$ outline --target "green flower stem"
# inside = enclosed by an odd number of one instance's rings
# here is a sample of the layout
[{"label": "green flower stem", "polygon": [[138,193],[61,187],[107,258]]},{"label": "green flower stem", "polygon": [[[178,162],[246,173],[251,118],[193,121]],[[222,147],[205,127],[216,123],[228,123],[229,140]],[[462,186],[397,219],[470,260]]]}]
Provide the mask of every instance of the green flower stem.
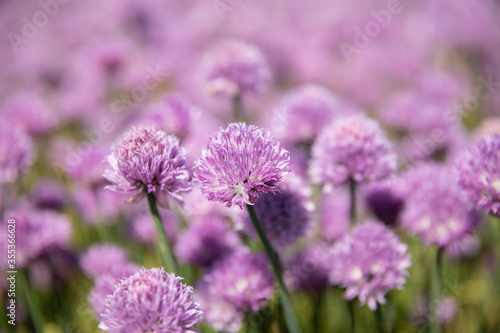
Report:
[{"label": "green flower stem", "polygon": [[438,248],[436,254],[436,260],[434,270],[434,276],[432,286],[432,295],[431,312],[432,310],[431,317],[431,333],[441,333],[441,326],[439,322],[439,319],[436,312],[436,308],[440,297],[441,289],[441,273],[442,253],[442,249]]},{"label": "green flower stem", "polygon": [[350,226],[353,227],[355,223],[356,219],[356,183],[353,179],[349,179],[349,183],[350,203]]},{"label": "green flower stem", "polygon": [[18,274],[20,281],[20,287],[25,295],[26,303],[32,322],[34,331],[37,333],[44,333],[43,325],[43,319],[38,302],[33,292],[26,270],[21,269]]},{"label": "green flower stem", "polygon": [[293,309],[288,291],[282,279],[280,269],[278,258],[269,241],[263,230],[263,229],[252,205],[246,205],[252,222],[258,234],[260,239],[264,246],[267,255],[271,263],[272,269],[278,284],[279,289],[281,296],[281,306],[282,306],[286,324],[290,333],[299,333],[301,332]]},{"label": "green flower stem", "polygon": [[177,263],[171,251],[171,249],[158,209],[155,198],[153,193],[147,193],[150,208],[153,218],[155,222],[158,239],[158,242],[161,254],[162,260],[168,272],[178,275],[180,274]]},{"label": "green flower stem", "polygon": [[351,331],[353,333],[355,332],[355,314],[353,300],[348,300],[347,302],[350,315],[350,319],[351,319],[350,323]]},{"label": "green flower stem", "polygon": [[383,312],[382,313],[381,305],[377,305],[376,311],[375,312],[376,322],[379,333],[386,333],[386,329],[385,328]]},{"label": "green flower stem", "polygon": [[232,102],[233,111],[234,117],[236,122],[245,122],[245,120],[243,112],[243,107],[242,98],[240,94],[238,94],[233,97]]}]

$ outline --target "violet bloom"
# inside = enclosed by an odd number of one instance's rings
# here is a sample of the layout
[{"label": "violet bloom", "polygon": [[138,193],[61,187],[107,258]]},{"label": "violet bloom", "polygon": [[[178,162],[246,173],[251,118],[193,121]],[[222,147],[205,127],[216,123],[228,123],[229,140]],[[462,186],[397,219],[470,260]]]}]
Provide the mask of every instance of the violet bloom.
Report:
[{"label": "violet bloom", "polygon": [[[16,265],[20,267],[26,267],[35,259],[46,253],[65,246],[70,241],[72,234],[72,225],[66,216],[50,210],[34,210],[24,208],[21,210],[6,212],[4,222],[0,230],[7,230],[7,223],[8,219],[15,219],[16,239]],[[0,233],[3,244],[7,244],[7,232]]]},{"label": "violet bloom", "polygon": [[350,199],[348,191],[343,188],[337,188],[333,189],[329,185],[323,193],[322,192],[319,208],[319,214],[321,230],[321,238],[328,242],[334,242],[343,236],[348,232],[350,223],[349,215],[350,203]]},{"label": "violet bloom", "polygon": [[190,226],[180,235],[175,248],[177,257],[183,262],[198,265],[204,267],[209,267],[232,253],[238,248],[242,246],[237,234],[233,230],[226,226],[220,218],[215,218],[207,217]]},{"label": "violet bloom", "polygon": [[449,296],[442,296],[438,301],[436,309],[436,314],[441,325],[444,325],[452,321],[456,316],[458,312],[458,306],[456,301],[453,297]]},{"label": "violet bloom", "polygon": [[0,127],[0,184],[9,183],[13,181],[32,164],[33,158],[33,144],[31,138],[23,131],[19,128],[3,123]]},{"label": "violet bloom", "polygon": [[332,269],[330,275],[330,281],[347,289],[344,295],[348,300],[358,297],[361,305],[367,303],[370,310],[375,310],[378,303],[385,304],[385,294],[392,289],[401,289],[406,281],[408,274],[407,270],[411,265],[410,256],[407,252],[407,245],[401,242],[393,232],[381,223],[369,221],[358,225],[347,235],[334,245],[332,252]]},{"label": "violet bloom", "polygon": [[33,187],[30,194],[30,199],[34,206],[40,209],[47,209],[58,210],[62,209],[66,202],[67,196],[66,189],[63,184],[55,180],[47,179],[43,179],[38,181]]},{"label": "violet bloom", "polygon": [[363,190],[363,196],[369,208],[378,219],[389,226],[395,226],[398,222],[400,213],[401,213],[404,207],[404,199],[397,184],[386,181],[379,181],[377,182],[369,183]]},{"label": "violet bloom", "polygon": [[183,200],[181,194],[191,189],[190,174],[187,169],[184,151],[179,145],[179,140],[174,136],[168,135],[162,131],[158,131],[153,128],[135,128],[126,134],[120,143],[114,146],[112,152],[107,159],[107,167],[103,176],[113,184],[106,187],[112,191],[124,193],[131,193],[135,194],[128,202],[137,202],[143,199],[147,193],[153,193],[159,206],[169,208],[168,198],[171,197],[181,204]]},{"label": "violet bloom", "polygon": [[101,316],[105,311],[107,302],[106,297],[113,294],[115,287],[120,281],[121,279],[126,278],[134,274],[140,270],[140,268],[133,264],[127,263],[113,268],[110,272],[98,277],[95,281],[95,285],[90,292],[88,296],[88,300],[91,305],[95,317],[98,321],[103,320]]},{"label": "violet bloom", "polygon": [[163,268],[154,268],[149,270],[142,270],[135,274],[120,281],[112,295],[107,296],[105,310],[101,317],[99,328],[108,332],[147,332],[170,333],[199,332],[193,327],[201,318],[201,312],[198,304],[193,301],[192,296],[193,288],[181,283],[182,278],[165,272]]},{"label": "violet bloom", "polygon": [[409,230],[412,234],[416,234],[423,240],[426,245],[435,245],[441,248],[448,246],[468,235],[473,231],[480,221],[477,211],[473,210],[470,203],[457,183],[456,178],[451,168],[436,164],[429,163],[418,165],[404,175],[404,187],[405,207],[401,216],[402,225]]},{"label": "violet bloom", "polygon": [[91,246],[81,257],[80,264],[85,275],[90,278],[95,279],[102,275],[110,273],[115,268],[126,264],[129,262],[127,253],[124,249],[116,245],[110,244],[97,244]]},{"label": "violet bloom", "polygon": [[261,51],[255,46],[242,41],[232,40],[223,42],[215,46],[205,57],[203,63],[203,72],[206,83],[206,90],[212,94],[232,97],[240,95],[252,94],[259,94],[263,92],[268,88],[271,78],[271,71]]},{"label": "violet bloom", "polygon": [[268,262],[264,255],[240,251],[225,259],[217,263],[214,267],[208,274],[204,276],[203,281],[209,285],[210,291],[238,309],[242,311],[256,311],[265,306],[270,297],[274,287],[274,281],[273,276],[268,267]]},{"label": "violet bloom", "polygon": [[280,184],[284,176],[289,173],[290,157],[288,152],[284,149],[280,145],[269,132],[252,125],[248,125],[244,123],[231,123],[226,129],[222,129],[213,137],[209,141],[207,147],[203,149],[202,155],[195,163],[194,175],[201,183],[201,190],[209,200],[224,203],[229,207],[238,204],[242,210],[246,204],[253,205],[260,193],[274,192]]},{"label": "violet bloom", "polygon": [[397,159],[391,144],[377,122],[361,115],[356,115],[339,119],[323,129],[312,149],[312,159],[309,172],[312,178],[316,183],[328,182],[335,186],[345,184],[351,179],[356,182],[362,182],[381,179],[385,178],[395,170]]},{"label": "violet bloom", "polygon": [[[278,192],[274,193],[263,193],[255,202],[255,211],[263,229],[272,245],[274,249],[280,249],[290,245],[305,234],[308,229],[311,217],[310,210],[307,204],[307,198],[297,191],[290,188],[280,188]],[[244,226],[247,233],[251,235],[255,235],[255,229],[249,215],[245,215],[244,220]]]},{"label": "violet bloom", "polygon": [[329,273],[331,268],[330,255],[330,246],[324,243],[321,243],[312,245],[296,254],[287,264],[284,274],[284,279],[291,290],[303,290],[317,292],[321,292],[327,288],[329,280]]},{"label": "violet bloom", "polygon": [[474,147],[462,155],[458,162],[459,178],[459,184],[465,191],[469,199],[479,208],[483,209],[496,216],[500,216],[500,135],[491,135],[486,137]]},{"label": "violet bloom", "polygon": [[334,94],[324,87],[316,84],[306,84],[295,89],[291,92],[287,94],[275,112],[278,113],[276,121],[281,121],[278,127],[280,130],[277,136],[288,141],[297,142],[312,143],[324,127],[335,117],[339,110],[340,102]]},{"label": "violet bloom", "polygon": [[195,300],[200,303],[200,308],[203,312],[203,320],[216,331],[231,333],[235,333],[239,332],[243,325],[244,316],[244,312],[239,310],[230,303],[222,299],[217,294],[213,293],[209,284],[202,280],[196,287],[194,295]]},{"label": "violet bloom", "polygon": [[47,105],[45,105],[41,99],[35,96],[29,95],[17,95],[8,101],[0,110],[0,122],[9,124],[15,126],[19,126],[29,134],[34,136],[48,132],[56,123],[56,117],[50,111]]}]

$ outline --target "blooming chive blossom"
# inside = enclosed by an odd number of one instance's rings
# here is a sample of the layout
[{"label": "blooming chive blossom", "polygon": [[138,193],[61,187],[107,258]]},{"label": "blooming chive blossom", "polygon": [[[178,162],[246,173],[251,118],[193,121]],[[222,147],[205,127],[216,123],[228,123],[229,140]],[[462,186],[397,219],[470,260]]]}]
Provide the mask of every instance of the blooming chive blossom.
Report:
[{"label": "blooming chive blossom", "polygon": [[129,202],[136,202],[140,200],[148,193],[153,193],[159,206],[169,208],[168,198],[171,197],[182,204],[183,200],[181,194],[191,189],[190,174],[186,165],[186,160],[183,149],[179,147],[179,140],[174,136],[170,136],[162,131],[158,131],[153,128],[140,128],[132,130],[126,134],[120,144],[116,145],[107,159],[107,167],[104,173],[104,177],[113,184],[106,187],[114,192],[135,193]]},{"label": "blooming chive blossom", "polygon": [[259,94],[265,91],[269,85],[271,78],[271,74],[270,69],[262,53],[257,47],[242,41],[233,40],[224,42],[218,45],[206,55],[203,64],[203,71],[206,82],[206,88],[209,93],[225,96],[234,96],[248,94]]},{"label": "blooming chive blossom", "polygon": [[370,183],[363,189],[364,198],[368,206],[375,216],[381,221],[390,226],[396,225],[399,219],[399,216],[404,206],[404,200],[396,183],[392,183],[387,181],[380,181],[376,182]]},{"label": "blooming chive blossom", "polygon": [[325,125],[329,123],[338,112],[340,106],[340,102],[336,96],[327,89],[319,85],[313,84],[306,84],[294,90],[287,95],[278,107],[276,111],[281,119],[281,124],[278,136],[288,141],[311,143],[318,136]]},{"label": "blooming chive blossom", "polygon": [[107,303],[99,325],[102,330],[109,332],[147,332],[170,333],[199,332],[193,327],[201,318],[201,312],[198,304],[193,301],[192,296],[193,288],[181,283],[182,278],[165,272],[163,268],[154,268],[149,270],[142,270],[135,274],[122,280],[115,288],[114,293],[106,298]]},{"label": "blooming chive blossom", "polygon": [[447,247],[469,235],[479,222],[479,216],[472,208],[465,195],[458,185],[455,176],[449,167],[430,163],[418,165],[406,173],[404,187],[405,207],[401,216],[402,225],[412,233],[417,235],[428,245],[435,245],[439,247]]},{"label": "blooming chive blossom", "polygon": [[474,202],[478,208],[484,209],[493,215],[500,216],[500,134],[485,137],[482,141],[473,148],[462,155],[458,162],[459,178],[459,184],[464,189],[470,200]]},{"label": "blooming chive blossom", "polygon": [[204,276],[203,281],[209,285],[212,292],[241,311],[257,311],[264,306],[271,297],[274,285],[273,276],[268,267],[268,262],[263,254],[255,254],[241,251],[236,253],[222,261],[216,264],[208,274]]},{"label": "blooming chive blossom", "polygon": [[231,229],[225,225],[221,219],[207,217],[189,227],[184,233],[180,235],[175,248],[177,256],[183,262],[194,264],[204,267],[209,267],[218,261],[223,259],[238,248],[242,246],[236,233]]},{"label": "blooming chive blossom", "polygon": [[209,200],[224,203],[229,207],[236,205],[242,208],[248,204],[253,205],[260,193],[274,192],[282,181],[283,177],[289,173],[290,159],[289,153],[284,149],[280,145],[269,132],[252,125],[241,123],[232,123],[226,129],[222,129],[213,137],[209,141],[207,147],[203,149],[202,155],[195,163],[194,175],[201,183],[201,190]]},{"label": "blooming chive blossom", "polygon": [[[281,189],[276,193],[263,193],[255,202],[255,211],[260,222],[269,240],[275,249],[279,249],[291,244],[306,233],[309,226],[310,218],[310,212],[307,207],[307,198],[300,193],[291,189],[285,188]],[[245,228],[249,234],[255,234],[254,228],[249,216],[245,214]]]},{"label": "blooming chive blossom", "polygon": [[98,244],[90,247],[81,257],[81,266],[84,273],[90,278],[95,279],[102,275],[110,273],[115,268],[124,265],[128,262],[128,256],[125,250],[118,246],[110,244]]},{"label": "blooming chive blossom", "polygon": [[397,160],[391,144],[379,126],[377,122],[361,115],[354,115],[334,121],[331,125],[325,127],[313,146],[310,173],[313,180],[318,183],[327,182],[337,186],[347,183],[350,179],[359,182],[382,179],[388,176],[395,170]]},{"label": "blooming chive blossom", "polygon": [[410,256],[407,252],[407,245],[401,242],[395,234],[382,224],[374,221],[369,221],[356,226],[351,233],[343,237],[334,247],[332,251],[332,269],[330,273],[330,281],[347,289],[344,295],[348,300],[358,297],[362,306],[366,303],[371,310],[375,310],[378,303],[385,304],[385,294],[392,289],[402,289],[408,275],[407,269],[411,266]]},{"label": "blooming chive blossom", "polygon": [[0,184],[13,182],[17,178],[19,174],[26,170],[31,165],[33,158],[33,144],[31,139],[24,131],[19,128],[10,126],[4,123],[0,127]]},{"label": "blooming chive blossom", "polygon": [[285,280],[292,290],[303,290],[316,292],[320,292],[326,289],[328,285],[329,279],[328,279],[331,266],[330,259],[330,246],[324,243],[319,243],[308,247],[298,253],[287,263],[284,275]]},{"label": "blooming chive blossom", "polygon": [[106,304],[106,297],[113,294],[115,285],[119,283],[121,279],[126,278],[134,274],[140,270],[140,268],[133,264],[128,263],[113,268],[110,272],[99,277],[95,281],[95,285],[88,295],[88,300],[91,305],[93,311],[96,319],[100,321],[101,319],[101,315],[105,312]]}]

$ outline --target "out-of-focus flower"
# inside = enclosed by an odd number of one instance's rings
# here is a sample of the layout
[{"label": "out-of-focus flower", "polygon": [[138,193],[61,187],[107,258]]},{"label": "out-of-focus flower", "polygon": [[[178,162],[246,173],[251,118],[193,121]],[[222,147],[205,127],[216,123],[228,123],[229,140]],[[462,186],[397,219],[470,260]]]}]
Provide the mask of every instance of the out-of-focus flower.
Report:
[{"label": "out-of-focus flower", "polygon": [[33,144],[31,139],[24,131],[19,128],[10,126],[3,122],[0,127],[0,184],[12,182],[17,178],[19,174],[23,172],[32,164],[33,158]]},{"label": "out-of-focus flower", "polygon": [[308,143],[312,143],[324,127],[331,122],[338,112],[340,107],[340,102],[334,94],[324,87],[316,84],[307,84],[293,90],[293,91],[287,94],[275,111],[278,115],[277,121],[281,122],[277,136],[287,141]]},{"label": "out-of-focus flower", "polygon": [[459,184],[465,191],[469,199],[479,208],[483,209],[496,216],[500,216],[500,135],[492,135],[486,137],[474,147],[466,152],[460,157],[458,162],[459,178]]},{"label": "out-of-focus flower", "polygon": [[1,107],[0,114],[0,122],[20,127],[31,135],[38,135],[46,132],[54,126],[56,122],[54,115],[49,110],[48,106],[45,105],[41,99],[31,95],[18,95],[6,102],[6,104]]},{"label": "out-of-focus flower", "polygon": [[363,188],[363,196],[369,208],[378,219],[389,226],[393,226],[397,224],[399,219],[399,216],[404,206],[404,199],[399,188],[396,184],[389,181],[380,181],[369,183]]},{"label": "out-of-focus flower", "polygon": [[[307,198],[299,192],[287,187],[280,187],[276,193],[263,193],[255,202],[255,211],[263,229],[272,245],[276,249],[283,248],[291,244],[304,235],[308,229],[311,215],[307,205]],[[248,234],[252,235],[256,234],[249,215],[246,214],[244,220],[244,227]]]},{"label": "out-of-focus flower", "polygon": [[244,318],[244,312],[240,311],[232,304],[224,300],[216,294],[211,291],[210,285],[203,281],[201,281],[196,287],[194,295],[195,300],[200,303],[200,308],[203,312],[203,320],[213,328],[213,330],[231,333],[238,333],[242,327]]},{"label": "out-of-focus flower", "polygon": [[116,266],[109,272],[100,276],[95,280],[95,284],[88,296],[88,300],[91,305],[95,317],[98,321],[102,320],[101,315],[105,312],[106,304],[106,297],[113,294],[115,287],[120,281],[121,279],[126,278],[134,274],[140,270],[140,268],[133,264],[128,263],[122,265]]},{"label": "out-of-focus flower", "polygon": [[439,247],[446,247],[468,235],[477,225],[479,221],[478,211],[473,210],[464,193],[458,185],[452,168],[431,163],[417,165],[404,175],[404,187],[405,207],[401,216],[402,225],[412,233],[417,235],[428,245],[435,245]]},{"label": "out-of-focus flower", "polygon": [[30,194],[30,199],[34,206],[40,209],[48,209],[59,210],[65,205],[67,196],[66,191],[63,185],[59,181],[47,179],[43,179],[38,181],[33,187]]},{"label": "out-of-focus flower", "polygon": [[182,278],[165,272],[163,268],[155,268],[148,270],[142,270],[135,274],[120,281],[112,295],[106,297],[106,308],[101,317],[99,328],[108,332],[151,332],[166,333],[199,332],[193,327],[201,318],[201,312],[198,304],[193,301],[192,296],[193,288],[180,282]]},{"label": "out-of-focus flower", "polygon": [[191,189],[190,174],[186,165],[186,160],[183,149],[179,145],[179,140],[174,136],[168,135],[162,131],[158,131],[153,128],[134,129],[127,133],[119,144],[114,146],[112,152],[107,159],[107,167],[103,176],[113,184],[106,187],[112,191],[124,193],[133,193],[133,197],[128,202],[137,202],[143,199],[147,193],[153,193],[159,206],[169,208],[168,198],[171,197],[182,204],[183,200],[181,194]]},{"label": "out-of-focus flower", "polygon": [[129,262],[127,253],[124,249],[116,245],[110,244],[97,244],[90,247],[81,257],[80,264],[84,273],[90,278],[95,279],[103,275],[110,273],[114,268],[123,266]]},{"label": "out-of-focus flower", "polygon": [[450,322],[454,319],[458,312],[458,306],[455,299],[450,296],[445,296],[440,298],[437,304],[436,310],[436,314],[442,326]]},{"label": "out-of-focus flower", "polygon": [[205,267],[210,267],[215,263],[233,253],[241,244],[237,235],[233,230],[226,226],[220,218],[206,217],[195,223],[180,235],[175,248],[177,256],[181,261]]},{"label": "out-of-focus flower", "polygon": [[312,245],[296,254],[287,264],[284,274],[284,279],[292,290],[304,290],[316,292],[321,292],[328,286],[329,274],[331,267],[330,254],[331,247],[326,244],[321,243]]},{"label": "out-of-focus flower", "polygon": [[[73,232],[71,223],[65,216],[56,212],[49,210],[35,210],[28,208],[24,208],[5,213],[5,224],[1,226],[2,230],[7,230],[6,222],[10,219],[15,219],[16,249],[16,265],[20,267],[26,267],[35,259],[45,253],[65,246],[69,241]],[[3,232],[0,236],[7,245],[7,232]]]},{"label": "out-of-focus flower", "polygon": [[348,232],[350,223],[350,217],[349,213],[350,205],[350,200],[348,191],[339,187],[335,189],[328,185],[321,195],[321,199],[319,207],[319,212],[321,231],[321,238],[328,242],[334,242],[343,236]]},{"label": "out-of-focus flower", "polygon": [[[154,221],[150,213],[143,213],[133,217],[131,221],[129,230],[132,237],[140,242],[145,243],[152,244],[156,242],[157,233]],[[174,216],[172,212],[168,210],[160,210],[160,214],[167,237],[169,241],[174,241],[177,234],[177,223]]]},{"label": "out-of-focus flower", "polygon": [[261,51],[255,46],[242,41],[234,40],[229,40],[221,43],[215,46],[211,51],[207,53],[203,61],[203,73],[206,84],[206,90],[212,94],[227,96],[232,96],[252,94],[259,94],[265,91],[270,84],[271,76],[271,71]]},{"label": "out-of-focus flower", "polygon": [[395,170],[397,159],[391,144],[379,126],[377,122],[361,115],[355,115],[339,119],[323,129],[312,148],[312,159],[310,167],[310,174],[313,180],[318,183],[328,182],[335,186],[345,184],[351,179],[357,182],[362,182],[381,179],[385,178]]},{"label": "out-of-focus flower", "polygon": [[211,292],[238,309],[242,311],[258,311],[270,299],[274,284],[273,276],[268,267],[268,262],[263,254],[255,254],[244,251],[240,251],[217,263],[211,271],[203,277],[203,281],[208,284]]},{"label": "out-of-focus flower", "polygon": [[407,252],[407,245],[401,242],[398,237],[383,224],[373,221],[369,221],[358,225],[351,232],[334,245],[332,252],[332,268],[330,274],[331,282],[346,288],[345,298],[350,300],[357,296],[363,306],[366,302],[371,310],[375,310],[378,303],[385,304],[385,294],[392,289],[402,289],[408,275],[407,269],[411,266],[410,256]]},{"label": "out-of-focus flower", "polygon": [[209,200],[224,203],[229,207],[238,205],[242,208],[248,204],[253,205],[260,193],[274,192],[280,184],[284,176],[289,173],[290,157],[288,152],[284,149],[280,145],[269,132],[252,125],[248,125],[244,123],[232,123],[226,129],[222,129],[213,137],[209,141],[207,147],[203,149],[202,155],[195,163],[195,176],[201,183],[201,190]]},{"label": "out-of-focus flower", "polygon": [[108,151],[101,146],[91,146],[90,148],[77,155],[78,156],[71,165],[66,164],[66,170],[70,178],[76,182],[91,186],[93,187],[102,184],[106,182],[102,175],[105,170],[105,165],[103,162],[106,158]]}]

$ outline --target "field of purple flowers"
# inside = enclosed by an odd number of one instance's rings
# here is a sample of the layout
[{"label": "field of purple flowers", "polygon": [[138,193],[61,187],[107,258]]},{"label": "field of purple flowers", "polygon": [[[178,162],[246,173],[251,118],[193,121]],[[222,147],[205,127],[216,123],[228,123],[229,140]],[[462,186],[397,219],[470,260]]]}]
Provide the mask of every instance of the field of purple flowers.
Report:
[{"label": "field of purple flowers", "polygon": [[306,0],[183,0],[52,0],[26,1],[0,0],[0,269],[0,333],[170,332],[234,333],[399,332],[500,332],[500,3],[496,0]]}]

